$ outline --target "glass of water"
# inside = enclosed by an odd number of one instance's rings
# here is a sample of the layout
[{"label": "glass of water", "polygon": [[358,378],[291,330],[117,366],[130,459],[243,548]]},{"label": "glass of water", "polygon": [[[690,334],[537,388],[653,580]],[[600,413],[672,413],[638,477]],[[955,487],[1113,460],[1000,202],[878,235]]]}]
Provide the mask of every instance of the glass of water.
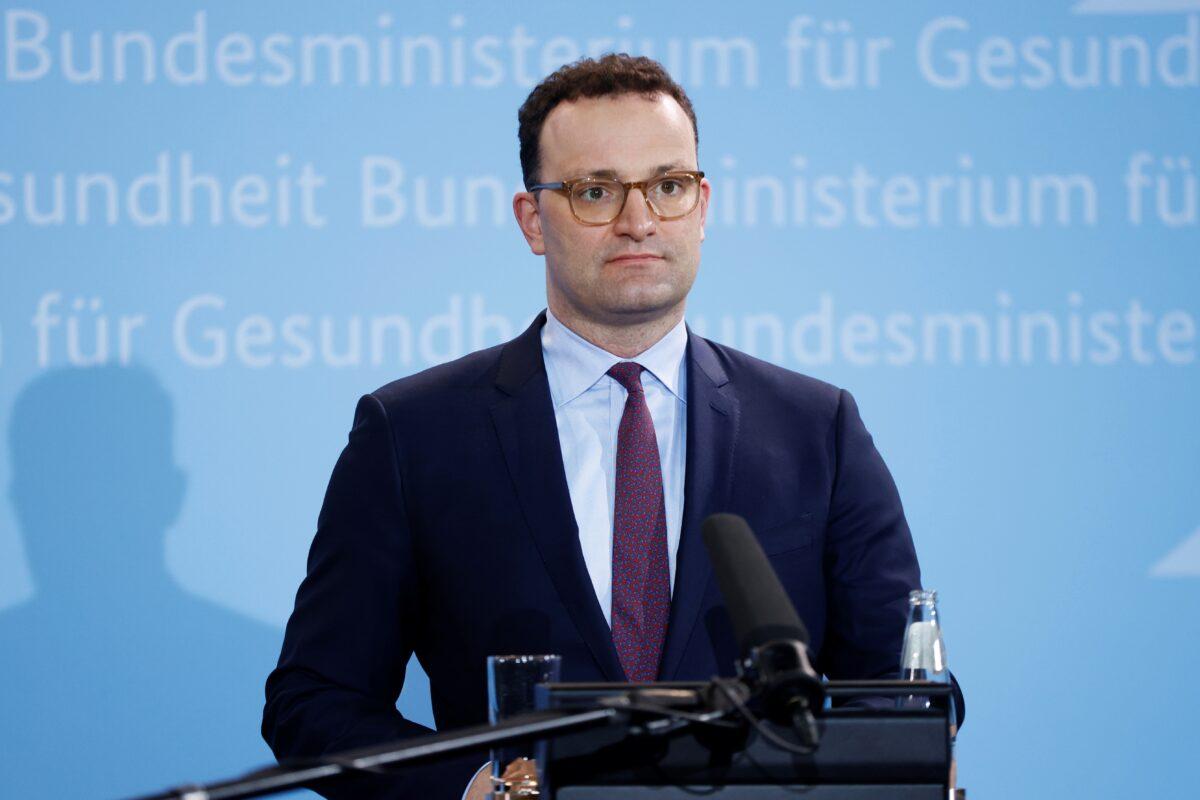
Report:
[{"label": "glass of water", "polygon": [[[487,657],[489,720],[492,724],[535,710],[534,688],[539,684],[560,681],[561,655],[502,655]],[[537,797],[539,793],[533,742],[494,748],[491,753],[492,771],[492,796],[497,799]]]}]

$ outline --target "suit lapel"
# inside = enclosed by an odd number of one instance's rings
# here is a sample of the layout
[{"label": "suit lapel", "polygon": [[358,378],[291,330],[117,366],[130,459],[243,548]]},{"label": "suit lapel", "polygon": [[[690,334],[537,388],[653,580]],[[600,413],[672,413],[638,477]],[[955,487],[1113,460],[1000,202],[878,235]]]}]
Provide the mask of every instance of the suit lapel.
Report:
[{"label": "suit lapel", "polygon": [[502,351],[495,384],[501,394],[490,410],[521,506],[547,571],[562,602],[605,676],[612,681],[624,681],[624,674],[584,561],[564,470],[555,417],[542,355],[540,332],[546,316],[540,315],[522,335],[507,344]]},{"label": "suit lapel", "polygon": [[676,573],[666,640],[659,676],[663,680],[673,680],[698,618],[704,594],[711,575],[711,565],[701,537],[701,523],[709,514],[726,511],[731,494],[733,453],[738,429],[738,403],[731,384],[716,352],[707,341],[691,333],[689,328],[688,365],[687,440],[684,499],[681,534],[676,563]]}]

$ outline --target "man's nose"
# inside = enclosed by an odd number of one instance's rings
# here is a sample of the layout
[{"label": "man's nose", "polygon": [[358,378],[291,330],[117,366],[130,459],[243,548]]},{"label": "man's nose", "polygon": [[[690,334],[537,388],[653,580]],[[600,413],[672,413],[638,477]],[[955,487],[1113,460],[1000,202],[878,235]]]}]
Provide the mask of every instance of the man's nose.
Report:
[{"label": "man's nose", "polygon": [[639,188],[633,188],[626,199],[624,207],[614,222],[614,232],[620,235],[628,235],[636,241],[640,241],[655,232],[657,219],[649,207],[644,192]]}]

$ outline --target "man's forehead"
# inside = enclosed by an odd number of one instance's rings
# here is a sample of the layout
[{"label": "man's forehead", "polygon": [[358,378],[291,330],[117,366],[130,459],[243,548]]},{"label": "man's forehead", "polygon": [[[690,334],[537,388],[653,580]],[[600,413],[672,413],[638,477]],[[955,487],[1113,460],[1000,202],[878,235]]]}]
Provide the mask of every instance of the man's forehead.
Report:
[{"label": "man's forehead", "polygon": [[695,169],[694,135],[689,118],[678,103],[667,95],[657,95],[652,98],[632,94],[580,99],[561,104],[548,115],[541,139],[541,155],[544,166],[567,175],[592,175],[633,180],[668,171]]}]

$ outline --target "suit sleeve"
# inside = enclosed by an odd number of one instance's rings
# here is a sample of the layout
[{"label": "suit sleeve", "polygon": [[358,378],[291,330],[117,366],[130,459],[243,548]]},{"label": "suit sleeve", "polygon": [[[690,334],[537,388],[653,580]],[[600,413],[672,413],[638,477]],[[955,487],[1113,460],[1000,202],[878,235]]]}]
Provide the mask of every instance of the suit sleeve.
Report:
[{"label": "suit sleeve", "polygon": [[[403,684],[405,667],[413,651],[422,618],[420,581],[414,558],[394,441],[383,405],[371,394],[359,400],[349,440],[333,470],[308,558],[307,574],[299,588],[277,667],[267,679],[262,733],[278,759],[316,757],[429,733],[429,729],[404,718],[395,705]],[[364,775],[313,788],[328,798],[458,797],[480,761],[478,753],[463,759],[386,776]]]},{"label": "suit sleeve", "polygon": [[[863,423],[853,397],[844,390],[840,393],[834,431],[835,469],[824,559],[827,584],[828,629],[818,664],[822,672],[834,679],[892,679],[898,676],[899,658],[907,616],[907,600],[910,590],[921,588],[919,565],[896,485]],[[957,708],[960,725],[965,708],[955,682]]]}]

